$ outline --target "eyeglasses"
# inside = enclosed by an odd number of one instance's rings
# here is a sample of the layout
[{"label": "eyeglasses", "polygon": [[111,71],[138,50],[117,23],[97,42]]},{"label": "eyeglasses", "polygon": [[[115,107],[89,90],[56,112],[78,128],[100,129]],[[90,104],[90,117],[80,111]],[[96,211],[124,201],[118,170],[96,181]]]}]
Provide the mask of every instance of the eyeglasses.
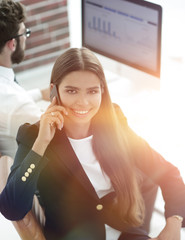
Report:
[{"label": "eyeglasses", "polygon": [[31,34],[31,30],[27,28],[24,33],[18,35],[12,38],[17,38],[24,35],[27,37],[29,37]]},{"label": "eyeglasses", "polygon": [[23,35],[27,37],[28,38],[31,34],[31,30],[27,28],[24,32],[24,33],[16,35],[17,36],[12,37],[9,39],[4,42],[14,39],[15,38],[17,38],[23,36]]}]

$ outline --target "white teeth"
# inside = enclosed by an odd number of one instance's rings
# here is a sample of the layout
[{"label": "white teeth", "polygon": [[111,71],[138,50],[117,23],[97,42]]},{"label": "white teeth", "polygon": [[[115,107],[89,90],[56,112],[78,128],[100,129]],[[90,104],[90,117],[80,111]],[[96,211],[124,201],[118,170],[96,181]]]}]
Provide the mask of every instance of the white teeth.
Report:
[{"label": "white teeth", "polygon": [[87,114],[89,112],[87,111],[79,111],[75,110],[74,112],[78,114]]}]

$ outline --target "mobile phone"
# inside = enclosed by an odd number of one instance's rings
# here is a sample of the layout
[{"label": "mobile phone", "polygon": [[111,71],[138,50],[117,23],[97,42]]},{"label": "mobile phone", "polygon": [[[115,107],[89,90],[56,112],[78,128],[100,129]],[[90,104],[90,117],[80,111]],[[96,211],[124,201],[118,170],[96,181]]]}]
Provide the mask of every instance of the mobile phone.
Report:
[{"label": "mobile phone", "polygon": [[56,97],[57,103],[57,105],[62,105],[60,99],[57,86],[55,85],[54,85],[50,93],[50,101],[52,101],[53,97]]}]

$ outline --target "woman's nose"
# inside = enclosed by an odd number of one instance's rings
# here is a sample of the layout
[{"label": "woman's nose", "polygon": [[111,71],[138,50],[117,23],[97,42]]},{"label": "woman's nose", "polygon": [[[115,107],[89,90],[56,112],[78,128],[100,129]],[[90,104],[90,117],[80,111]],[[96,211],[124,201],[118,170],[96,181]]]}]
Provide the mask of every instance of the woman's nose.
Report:
[{"label": "woman's nose", "polygon": [[82,95],[79,95],[77,100],[77,104],[83,106],[84,105],[88,105],[89,101],[88,102],[88,97],[84,94],[80,94]]}]

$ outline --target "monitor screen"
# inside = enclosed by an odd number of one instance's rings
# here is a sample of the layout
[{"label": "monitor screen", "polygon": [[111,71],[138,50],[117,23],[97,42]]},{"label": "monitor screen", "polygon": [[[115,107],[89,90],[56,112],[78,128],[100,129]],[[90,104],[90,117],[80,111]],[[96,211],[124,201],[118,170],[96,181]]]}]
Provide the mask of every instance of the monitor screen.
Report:
[{"label": "monitor screen", "polygon": [[161,36],[162,14],[162,9],[159,5],[149,2],[141,0],[82,0],[82,45],[97,53],[125,64],[160,78],[161,54]]}]

